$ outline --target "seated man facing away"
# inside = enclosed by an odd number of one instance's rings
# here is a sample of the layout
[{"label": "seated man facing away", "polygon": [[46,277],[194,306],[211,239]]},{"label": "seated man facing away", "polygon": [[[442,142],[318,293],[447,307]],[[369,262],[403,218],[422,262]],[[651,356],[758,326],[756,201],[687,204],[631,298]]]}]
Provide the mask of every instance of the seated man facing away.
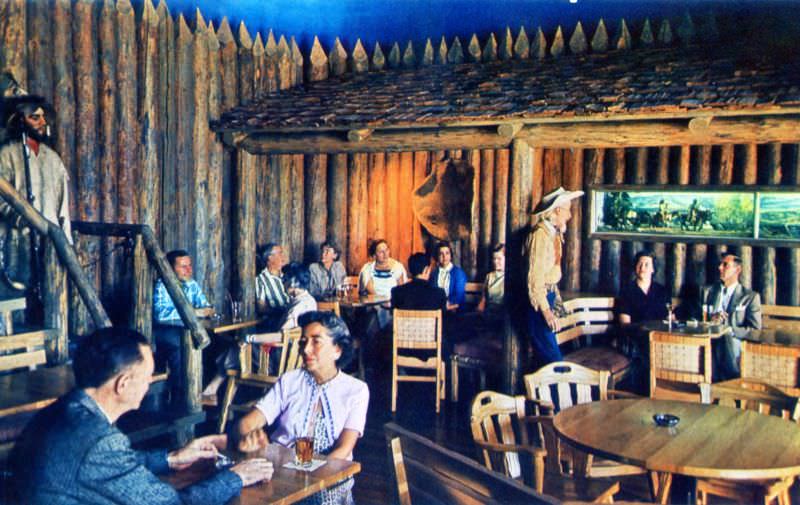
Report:
[{"label": "seated man facing away", "polygon": [[434,310],[441,309],[443,314],[446,312],[447,296],[443,289],[429,283],[431,270],[426,255],[421,253],[414,253],[409,257],[408,262],[409,271],[412,276],[412,280],[405,284],[391,288],[391,300],[392,308],[408,310]]},{"label": "seated man facing away", "polygon": [[152,352],[146,339],[137,332],[122,328],[106,328],[96,332],[80,342],[74,361],[76,388],[36,415],[25,429],[12,454],[13,478],[21,503],[51,505],[84,504],[223,504],[239,494],[242,487],[272,478],[273,464],[262,458],[249,459],[179,491],[160,480],[155,474],[185,468],[201,459],[214,458],[227,441],[225,435],[214,435],[196,439],[183,448],[169,453],[165,450],[137,451],[132,449],[128,437],[115,426],[117,419],[127,412],[138,408],[148,389],[154,368]]},{"label": "seated man facing away", "polygon": [[702,312],[704,304],[712,322],[730,326],[730,332],[722,338],[713,340],[714,372],[714,381],[726,380],[738,377],[740,372],[739,361],[741,353],[741,341],[751,329],[760,329],[762,325],[761,302],[759,293],[746,288],[738,282],[742,269],[742,259],[734,254],[726,253],[721,257],[719,266],[720,282],[703,288],[698,313]]},{"label": "seated man facing away", "polygon": [[[195,308],[195,312],[198,317],[209,317],[214,314],[214,310],[211,306],[198,283],[192,277],[192,259],[185,250],[174,250],[167,253],[166,257],[177,277],[183,292],[190,304]],[[157,324],[154,330],[157,357],[160,365],[166,362],[171,373],[169,382],[173,385],[177,384],[177,374],[173,373],[180,370],[182,347],[182,329],[179,325]],[[180,319],[177,309],[161,278],[155,284],[153,299],[153,314],[155,323],[169,323]]]},{"label": "seated man facing away", "polygon": [[436,247],[436,253],[437,265],[431,273],[429,281],[430,283],[443,289],[447,295],[447,311],[451,313],[463,311],[465,299],[465,292],[467,277],[464,271],[452,262],[452,249],[449,243],[445,242],[439,242]]}]

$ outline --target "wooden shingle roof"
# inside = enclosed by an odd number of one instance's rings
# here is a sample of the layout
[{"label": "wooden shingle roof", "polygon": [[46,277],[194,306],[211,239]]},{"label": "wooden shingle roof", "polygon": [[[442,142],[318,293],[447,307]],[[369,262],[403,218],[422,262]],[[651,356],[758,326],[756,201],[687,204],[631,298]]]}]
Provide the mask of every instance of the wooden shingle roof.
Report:
[{"label": "wooden shingle roof", "polygon": [[769,113],[800,110],[800,63],[720,57],[717,51],[707,48],[661,48],[566,57],[542,61],[514,60],[439,66],[346,75],[267,95],[253,102],[227,111],[213,126],[214,130],[226,132],[287,132],[341,130],[361,128],[415,128],[448,125],[476,125],[550,118],[576,121],[592,118],[668,117],[707,111],[713,115],[746,111]]}]

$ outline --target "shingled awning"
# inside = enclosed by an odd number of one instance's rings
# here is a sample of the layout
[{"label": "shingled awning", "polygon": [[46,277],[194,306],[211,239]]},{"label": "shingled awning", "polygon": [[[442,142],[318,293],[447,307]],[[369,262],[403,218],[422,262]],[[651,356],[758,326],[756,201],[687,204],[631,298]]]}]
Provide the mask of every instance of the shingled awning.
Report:
[{"label": "shingled awning", "polygon": [[507,146],[512,137],[524,136],[529,142],[555,145],[652,145],[653,125],[657,121],[659,143],[710,143],[740,141],[760,142],[779,141],[790,135],[796,141],[800,115],[800,65],[797,61],[781,63],[717,57],[716,51],[679,48],[665,48],[567,57],[556,60],[513,60],[345,75],[272,94],[227,112],[212,127],[226,135],[228,142],[251,152],[378,151],[413,149],[446,149],[458,143],[475,149]]}]

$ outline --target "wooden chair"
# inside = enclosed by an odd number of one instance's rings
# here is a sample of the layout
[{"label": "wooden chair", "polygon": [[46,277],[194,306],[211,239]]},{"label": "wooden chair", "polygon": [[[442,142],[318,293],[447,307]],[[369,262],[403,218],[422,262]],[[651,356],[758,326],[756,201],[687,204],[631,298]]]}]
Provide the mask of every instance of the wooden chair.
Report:
[{"label": "wooden chair", "polygon": [[[535,372],[524,376],[527,398],[539,406],[539,412],[551,414],[578,404],[623,397],[636,397],[631,394],[608,389],[609,372],[604,370],[598,371],[569,362],[563,361],[549,364]],[[558,445],[556,451],[559,455],[559,460],[573,461],[581,467],[585,466],[585,477],[609,477],[644,474],[645,469],[631,465],[626,465],[593,457],[559,442],[556,437],[554,444]],[[540,438],[545,439],[546,431],[543,426],[540,430]]]},{"label": "wooden chair", "polygon": [[[615,301],[613,297],[580,297],[564,301],[564,308],[568,314],[559,319],[560,329],[556,336],[559,345],[569,341],[577,343],[581,340],[586,340],[584,346],[565,355],[564,360],[595,370],[608,370],[610,374],[610,385],[612,389],[630,372],[632,360],[616,348],[615,321],[614,307]],[[591,342],[592,338],[601,336],[610,337],[610,342],[606,344],[598,344]]]},{"label": "wooden chair", "polygon": [[[282,331],[282,343],[275,347],[280,347],[281,351],[276,374],[272,376],[269,372],[269,353],[265,346],[258,344],[239,343],[239,352],[240,370],[227,370],[227,382],[218,427],[220,433],[224,432],[225,427],[231,409],[240,410],[247,410],[252,407],[252,402],[241,406],[234,406],[233,402],[236,391],[240,385],[255,387],[264,390],[275,384],[280,376],[285,372],[299,368],[302,363],[302,355],[299,342],[302,335],[302,329],[298,327]],[[252,348],[253,345],[259,345],[258,360],[254,364]]]},{"label": "wooden chair", "polygon": [[45,348],[45,342],[48,334],[48,330],[41,330],[32,332],[0,337],[0,372],[4,372],[21,369],[34,370],[37,366],[46,364],[47,360]]},{"label": "wooden chair", "polygon": [[762,310],[762,327],[768,329],[787,330],[800,332],[800,307],[794,306],[772,305],[765,304],[761,306]]},{"label": "wooden chair", "polygon": [[[611,503],[615,493],[619,491],[619,483],[608,483],[578,479],[574,480],[562,473],[557,452],[556,440],[552,426],[552,418],[545,416],[527,416],[525,410],[525,398],[521,396],[513,397],[490,391],[485,391],[478,394],[473,401],[471,411],[471,428],[474,441],[478,447],[480,458],[488,469],[500,472],[514,480],[523,480],[521,455],[530,459],[530,466],[533,471],[533,485],[537,492],[543,493],[563,499],[587,501],[598,503]],[[532,423],[548,423],[544,449],[535,447],[528,442],[528,423]],[[547,455],[554,456],[546,460]]]},{"label": "wooden chair", "polygon": [[399,502],[403,505],[411,503],[421,503],[434,505],[467,504],[486,504],[523,503],[532,505],[561,503],[560,500],[538,493],[533,489],[514,480],[488,470],[469,458],[434,443],[393,423],[387,423],[384,427],[387,449],[395,479],[398,485]]},{"label": "wooden chair", "polygon": [[26,309],[26,297],[19,297],[0,300],[0,325],[3,325],[0,329],[0,334],[5,335],[10,335],[14,334],[13,312]]},{"label": "wooden chair", "polygon": [[341,317],[341,312],[340,305],[338,301],[317,301],[317,310],[325,312],[333,312],[336,316]]},{"label": "wooden chair", "polygon": [[[760,382],[752,382],[742,379],[736,379],[715,384],[704,383],[700,385],[702,399],[703,403],[716,403],[742,409],[756,411],[765,415],[775,415],[796,422],[800,419],[800,405],[798,405],[798,398],[787,395],[778,389]],[[786,479],[772,480],[734,481],[718,479],[697,479],[697,503],[703,505],[707,503],[709,494],[735,500],[741,503],[762,503],[766,505],[776,501],[781,505],[791,504],[789,490],[796,478],[791,477]]]},{"label": "wooden chair", "polygon": [[800,396],[800,348],[784,346],[776,344],[756,343],[742,340],[740,366],[742,379],[764,382],[779,389],[792,396]]},{"label": "wooden chair", "polygon": [[[406,310],[394,309],[393,314],[392,375],[392,412],[396,411],[397,392],[398,382],[433,382],[435,386],[435,408],[438,415],[440,408],[440,399],[444,397],[445,379],[444,363],[441,356],[442,350],[442,315],[441,310]],[[411,369],[425,370],[434,375],[399,375],[401,367],[407,372]],[[421,354],[432,354],[424,359],[417,356]],[[403,354],[404,351],[414,351],[413,355]]]},{"label": "wooden chair", "polygon": [[699,387],[700,383],[712,383],[712,353],[711,339],[707,337],[679,336],[666,332],[652,331],[649,336],[650,344],[650,398],[669,399],[697,402],[701,400]]}]

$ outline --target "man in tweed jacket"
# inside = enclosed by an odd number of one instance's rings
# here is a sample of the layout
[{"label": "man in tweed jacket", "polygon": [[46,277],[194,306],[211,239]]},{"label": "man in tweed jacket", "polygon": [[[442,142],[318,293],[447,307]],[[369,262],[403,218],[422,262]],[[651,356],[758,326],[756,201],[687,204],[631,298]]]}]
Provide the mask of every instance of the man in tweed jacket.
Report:
[{"label": "man in tweed jacket", "polygon": [[54,505],[79,504],[221,504],[238,495],[242,487],[272,477],[272,464],[263,459],[247,460],[194,485],[178,491],[158,478],[155,474],[185,468],[202,458],[213,458],[226,441],[224,434],[198,438],[183,448],[169,453],[165,450],[134,451],[128,438],[113,424],[125,412],[137,409],[148,388],[153,371],[153,358],[151,349],[143,336],[131,330],[110,328],[98,331],[83,341],[73,361],[77,388],[35,416],[26,428],[12,455],[13,479],[21,503]]}]

